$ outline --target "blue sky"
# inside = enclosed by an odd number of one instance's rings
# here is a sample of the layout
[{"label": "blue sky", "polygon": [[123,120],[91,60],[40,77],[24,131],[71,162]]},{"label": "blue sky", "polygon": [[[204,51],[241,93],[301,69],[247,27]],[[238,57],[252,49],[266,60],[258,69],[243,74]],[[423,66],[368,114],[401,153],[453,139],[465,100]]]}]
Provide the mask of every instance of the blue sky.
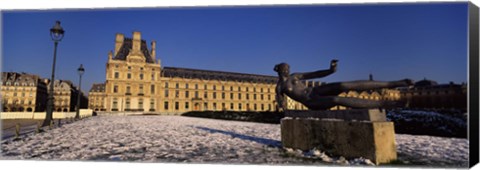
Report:
[{"label": "blue sky", "polygon": [[292,72],[305,72],[328,68],[330,59],[339,59],[339,65],[337,73],[319,80],[328,82],[367,79],[371,72],[376,80],[394,80],[406,78],[420,80],[425,77],[443,83],[453,82],[467,82],[467,3],[415,3],[410,4],[328,5],[267,6],[245,7],[209,7],[118,9],[64,10],[18,10],[2,11],[2,71],[9,71],[33,73],[50,79],[53,56],[53,43],[48,32],[56,20],[60,20],[66,32],[63,40],[59,43],[56,70],[56,78],[65,79],[78,83],[77,67],[82,63],[86,70],[82,82],[82,89],[87,92],[93,83],[105,82],[105,67],[108,51],[113,50],[115,34],[122,33],[131,38],[132,31],[140,31],[148,44],[155,39],[157,43],[157,58],[161,58],[163,66],[191,68],[268,75],[274,75],[273,66],[281,62],[290,63]]}]

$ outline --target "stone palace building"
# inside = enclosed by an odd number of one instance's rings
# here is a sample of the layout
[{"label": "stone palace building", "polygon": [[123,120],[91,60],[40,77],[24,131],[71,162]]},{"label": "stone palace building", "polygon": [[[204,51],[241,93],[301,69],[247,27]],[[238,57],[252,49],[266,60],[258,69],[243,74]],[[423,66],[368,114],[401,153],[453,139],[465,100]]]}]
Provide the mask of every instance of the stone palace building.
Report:
[{"label": "stone palace building", "polygon": [[[0,93],[2,108],[1,112],[41,112],[45,111],[47,103],[48,92],[50,85],[50,80],[41,78],[37,75],[25,73],[9,72],[2,72],[1,79],[1,89]],[[54,111],[59,112],[73,112],[77,103],[77,99],[79,92],[76,86],[71,82],[67,80],[54,80]],[[87,108],[87,98],[82,92],[80,97],[81,101],[81,108]]]},{"label": "stone palace building", "polygon": [[[136,111],[170,113],[182,113],[190,111],[201,111],[208,110],[219,111],[223,110],[240,111],[275,111],[275,87],[277,78],[272,76],[194,69],[189,68],[167,67],[162,66],[160,60],[156,58],[156,42],[152,41],[148,50],[146,41],[141,38],[141,32],[133,32],[133,37],[129,38],[120,33],[116,35],[114,52],[109,52],[106,67],[106,79],[105,83],[94,84],[89,93],[89,108],[96,111]],[[306,109],[306,107],[290,99],[287,106],[293,109]]]},{"label": "stone palace building", "polygon": [[[133,37],[129,38],[121,34],[116,34],[114,51],[109,52],[106,67],[106,82],[93,84],[89,94],[89,108],[95,111],[134,111],[149,112],[172,113],[176,114],[191,111],[203,111],[207,110],[218,111],[226,110],[233,111],[272,111],[276,110],[275,89],[278,78],[273,76],[206,70],[162,66],[160,60],[156,58],[156,42],[152,41],[148,50],[146,41],[141,38],[141,32],[133,32]],[[352,91],[338,96],[361,98],[375,100],[400,100],[400,91],[393,89],[384,89],[376,91],[358,92]],[[307,110],[305,106],[287,97],[287,108],[294,110]],[[306,86],[320,86],[321,82],[311,81],[305,81]],[[331,109],[349,109],[344,107],[338,106]]]}]

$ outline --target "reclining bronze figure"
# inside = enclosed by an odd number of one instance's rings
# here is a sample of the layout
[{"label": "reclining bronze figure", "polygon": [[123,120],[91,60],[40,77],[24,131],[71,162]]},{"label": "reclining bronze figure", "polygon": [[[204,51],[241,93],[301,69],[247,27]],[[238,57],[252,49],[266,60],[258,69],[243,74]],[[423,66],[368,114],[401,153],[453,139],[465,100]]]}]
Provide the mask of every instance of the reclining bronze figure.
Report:
[{"label": "reclining bronze figure", "polygon": [[353,90],[360,91],[371,90],[385,88],[391,88],[409,86],[413,84],[413,81],[409,79],[405,79],[397,81],[386,81],[388,82],[379,81],[363,80],[344,82],[337,82],[320,85],[321,86],[307,87],[302,81],[302,80],[325,77],[335,72],[337,68],[337,64],[338,60],[331,60],[330,67],[329,69],[312,72],[302,73],[296,73],[290,74],[290,69],[288,64],[282,63],[275,65],[274,69],[278,74],[279,78],[276,88],[277,111],[282,111],[286,110],[286,104],[285,95],[296,101],[297,101],[303,104],[311,110],[326,110],[338,105],[354,108],[380,108],[394,104],[390,101],[379,101],[364,99],[349,97],[343,97],[337,96],[341,93]]}]

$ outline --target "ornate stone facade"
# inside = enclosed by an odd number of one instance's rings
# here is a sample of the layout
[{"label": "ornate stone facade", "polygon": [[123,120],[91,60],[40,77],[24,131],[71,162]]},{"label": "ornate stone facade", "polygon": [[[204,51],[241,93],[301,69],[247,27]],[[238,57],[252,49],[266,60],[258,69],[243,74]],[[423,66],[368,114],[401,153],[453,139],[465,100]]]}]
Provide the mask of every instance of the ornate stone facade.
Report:
[{"label": "ornate stone facade", "polygon": [[[141,39],[141,32],[133,32],[133,38],[127,38],[122,34],[117,34],[115,41],[115,51],[108,54],[108,61],[106,65],[106,84],[94,84],[89,94],[89,108],[97,111],[101,110],[108,111],[136,111],[170,113],[181,113],[189,111],[196,111],[211,110],[218,111],[222,110],[243,111],[275,111],[275,86],[277,78],[273,76],[269,76],[248,74],[174,67],[162,67],[160,61],[156,59],[156,41],[151,42],[151,48],[148,50],[146,41]],[[299,103],[291,101],[289,107],[299,109],[307,109]]]},{"label": "ornate stone facade", "polygon": [[7,72],[2,72],[1,90],[2,112],[10,112],[14,111],[19,112],[25,111],[23,112],[45,111],[46,106],[47,92],[46,84],[38,77],[40,76],[25,73]]},{"label": "ornate stone facade", "polygon": [[402,100],[405,100],[408,105],[407,107],[414,108],[454,109],[460,109],[466,111],[467,103],[467,86],[465,83],[461,84],[456,84],[452,82],[448,84],[439,84],[434,81],[425,79],[416,83],[413,88],[400,88]]},{"label": "ornate stone facade", "polygon": [[[54,111],[59,112],[72,112],[76,110],[77,100],[79,92],[76,86],[74,86],[72,82],[67,80],[55,80],[54,83]],[[80,97],[81,101],[81,108],[87,108],[87,97],[85,97],[82,92]],[[50,87],[50,83],[49,79],[44,79],[44,81],[47,85],[47,91]]]}]

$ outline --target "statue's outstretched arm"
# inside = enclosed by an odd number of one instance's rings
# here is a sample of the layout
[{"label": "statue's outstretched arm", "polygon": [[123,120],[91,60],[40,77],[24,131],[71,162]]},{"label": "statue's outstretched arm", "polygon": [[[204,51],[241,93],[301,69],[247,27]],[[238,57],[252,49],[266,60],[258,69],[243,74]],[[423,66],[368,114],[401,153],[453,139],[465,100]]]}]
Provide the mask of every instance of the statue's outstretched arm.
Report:
[{"label": "statue's outstretched arm", "polygon": [[282,89],[280,85],[279,84],[281,83],[278,83],[276,87],[276,98],[277,104],[276,109],[277,107],[277,111],[281,112],[285,111],[286,108],[285,103],[285,98],[283,93],[281,89]]},{"label": "statue's outstretched arm", "polygon": [[321,70],[313,72],[301,73],[296,73],[298,74],[300,79],[307,79],[320,78],[325,77],[337,71],[336,70],[338,60],[331,60],[330,67],[329,69],[325,70]]}]

